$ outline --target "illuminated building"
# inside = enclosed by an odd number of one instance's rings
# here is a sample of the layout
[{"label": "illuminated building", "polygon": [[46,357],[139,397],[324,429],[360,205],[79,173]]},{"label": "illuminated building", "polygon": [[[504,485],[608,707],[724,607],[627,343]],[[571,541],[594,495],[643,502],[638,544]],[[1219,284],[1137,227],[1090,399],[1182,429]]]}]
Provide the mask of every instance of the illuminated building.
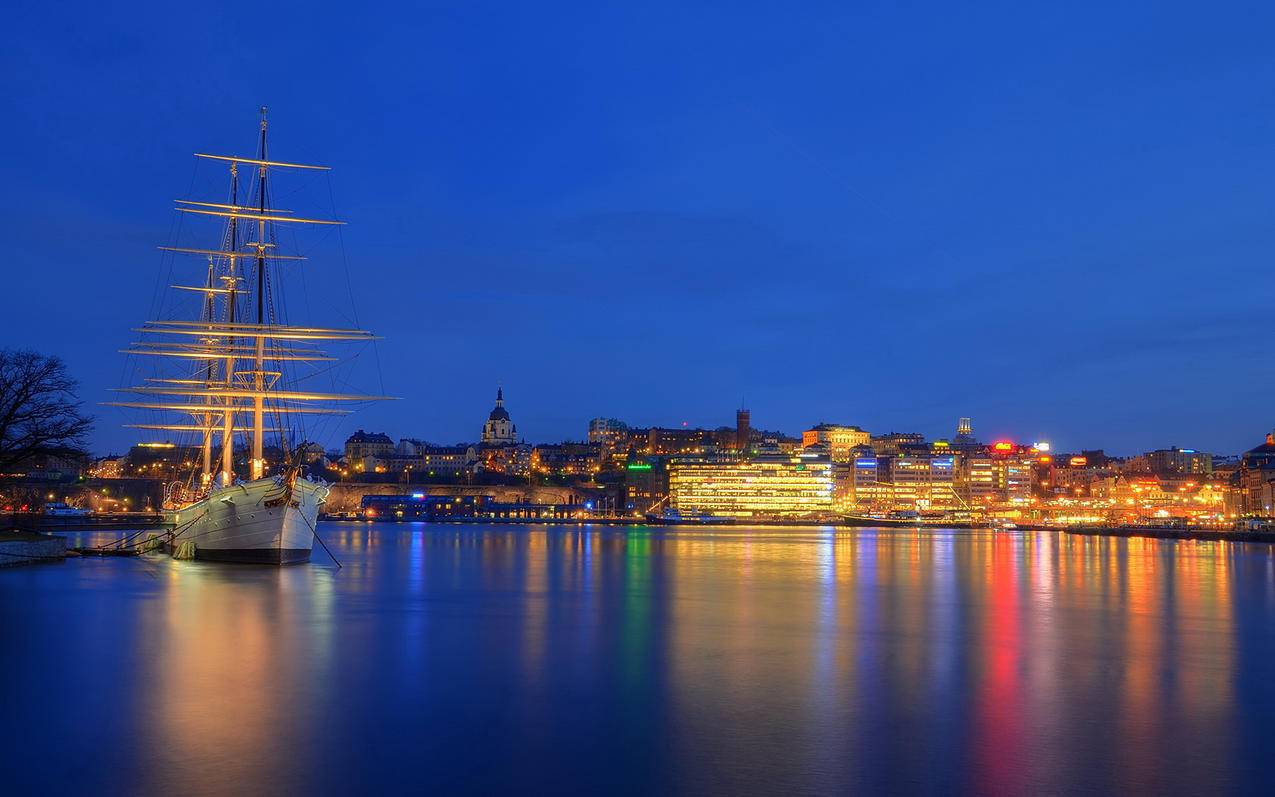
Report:
[{"label": "illuminated building", "polygon": [[136,477],[160,479],[167,481],[179,480],[187,477],[200,460],[200,450],[198,446],[179,446],[170,442],[143,442],[133,446],[124,458],[122,474],[126,477]]},{"label": "illuminated building", "polygon": [[600,417],[589,420],[588,439],[590,443],[614,443],[622,439],[629,430],[629,425],[617,419]]},{"label": "illuminated building", "polygon": [[994,502],[997,496],[995,466],[993,459],[990,455],[976,450],[958,457],[954,485],[958,498],[969,508],[984,509]]},{"label": "illuminated building", "polygon": [[485,445],[503,445],[512,444],[517,441],[517,430],[504,406],[503,393],[503,388],[498,388],[495,406],[489,414],[489,418],[484,424],[481,436],[481,443]]},{"label": "illuminated building", "polygon": [[845,491],[845,503],[860,511],[886,511],[892,508],[892,487],[881,478],[880,461],[874,454],[852,457],[848,475],[849,489]]},{"label": "illuminated building", "polygon": [[749,461],[736,458],[721,461],[699,460],[670,461],[668,468],[670,504],[682,513],[704,513],[725,517],[794,518],[831,515],[834,511],[834,489],[832,463],[827,456],[801,454],[795,455],[758,455]]},{"label": "illuminated building", "polygon": [[1028,503],[1031,499],[1035,461],[1030,458],[1010,457],[994,460],[994,472],[1000,500],[1007,503],[1016,504]]},{"label": "illuminated building", "polygon": [[1238,514],[1249,517],[1275,517],[1275,435],[1267,434],[1265,442],[1242,455],[1240,467],[1236,474],[1238,499]]},{"label": "illuminated building", "polygon": [[851,458],[851,450],[858,446],[867,445],[872,437],[860,427],[821,423],[802,433],[802,447],[807,448],[816,445],[823,445],[829,452],[834,462],[848,462]]},{"label": "illuminated building", "polygon": [[394,453],[395,445],[388,435],[381,433],[369,433],[360,429],[346,440],[344,450],[345,457],[353,466],[358,467],[356,463],[360,463],[369,457],[387,456]]},{"label": "illuminated building", "polygon": [[520,477],[527,476],[530,472],[532,457],[532,448],[529,444],[480,445],[477,449],[477,463],[480,470],[489,473]]},{"label": "illuminated building", "polygon": [[634,460],[626,463],[621,480],[623,505],[628,514],[641,515],[660,509],[668,498],[669,486],[669,476],[664,460],[657,458],[647,460]]},{"label": "illuminated building", "polygon": [[1169,449],[1162,449],[1145,453],[1128,461],[1127,468],[1131,471],[1143,471],[1163,475],[1181,474],[1186,475],[1206,476],[1212,474],[1212,455],[1192,449],[1182,449],[1174,447]]},{"label": "illuminated building", "polygon": [[459,476],[467,471],[476,455],[470,448],[463,446],[424,446],[419,451],[419,463],[416,467],[429,478],[438,476],[451,477]]},{"label": "illuminated building", "polygon": [[891,432],[883,435],[872,435],[868,441],[875,453],[879,455],[897,455],[903,453],[905,447],[925,446],[925,437],[918,433],[903,433]]},{"label": "illuminated building", "polygon": [[495,504],[495,497],[488,495],[454,496],[415,493],[404,495],[364,495],[360,503],[360,515],[367,519],[384,520],[401,520],[436,521],[457,518],[474,518],[482,516],[487,508]]},{"label": "illuminated building", "polygon": [[125,457],[117,455],[109,455],[95,461],[89,472],[90,477],[98,479],[117,479],[122,478],[125,465]]},{"label": "illuminated building", "polygon": [[1114,475],[1114,470],[1106,466],[1091,465],[1087,457],[1079,455],[1065,456],[1052,458],[1047,478],[1049,482],[1047,492],[1082,497],[1092,494],[1092,487],[1099,480]]},{"label": "illuminated building", "polygon": [[592,475],[600,470],[602,443],[567,443],[538,445],[532,449],[531,466],[534,472],[546,475],[564,476],[581,475]]},{"label": "illuminated building", "polygon": [[925,511],[954,509],[957,503],[954,488],[955,461],[953,455],[919,456],[880,457],[886,465],[883,481],[889,483],[892,493],[892,503],[895,509]]},{"label": "illuminated building", "polygon": [[994,492],[994,503],[1022,505],[1031,501],[1037,461],[1034,455],[1029,454],[1030,448],[1020,447],[1009,441],[997,441],[990,446]]},{"label": "illuminated building", "polygon": [[648,442],[645,454],[655,456],[702,455],[718,451],[718,436],[711,430],[692,428],[673,429],[667,428],[653,427],[648,430]]},{"label": "illuminated building", "polygon": [[561,519],[579,517],[584,513],[580,504],[541,504],[518,502],[502,502],[489,495],[454,496],[414,493],[406,495],[369,495],[362,498],[360,512],[364,518],[391,521],[443,521],[455,519]]}]

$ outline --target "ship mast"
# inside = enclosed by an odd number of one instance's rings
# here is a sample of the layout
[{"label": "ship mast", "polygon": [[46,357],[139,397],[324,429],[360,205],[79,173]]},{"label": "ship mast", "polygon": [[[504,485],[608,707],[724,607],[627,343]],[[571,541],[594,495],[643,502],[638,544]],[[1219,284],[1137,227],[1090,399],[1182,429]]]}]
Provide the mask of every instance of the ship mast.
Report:
[{"label": "ship mast", "polygon": [[[164,251],[207,257],[209,270],[202,286],[171,285],[176,289],[203,293],[200,320],[149,320],[136,330],[144,337],[124,350],[126,354],[193,359],[201,364],[186,378],[153,378],[142,385],[120,388],[122,392],[140,394],[140,401],[105,402],[109,405],[185,414],[191,419],[184,423],[127,424],[130,428],[200,433],[202,437],[201,487],[234,483],[234,441],[236,433],[251,433],[250,479],[264,477],[264,433],[286,433],[289,429],[265,427],[267,399],[281,428],[291,414],[344,415],[350,411],[327,406],[310,406],[311,402],[361,402],[389,398],[382,396],[316,392],[278,384],[283,377],[283,363],[329,363],[337,360],[315,347],[317,341],[368,342],[377,339],[369,332],[358,329],[292,326],[272,318],[274,303],[267,294],[274,287],[266,273],[271,261],[305,261],[305,256],[276,254],[273,229],[277,224],[340,225],[342,221],[299,217],[289,210],[269,207],[269,170],[325,170],[329,167],[268,160],[266,108],[261,108],[257,158],[195,153],[198,158],[229,163],[230,193],[229,204],[177,199],[179,212],[224,220],[221,248],[210,249],[163,246]],[[247,257],[256,257],[256,313],[251,322],[237,318],[246,275],[239,264]],[[241,164],[257,167],[257,202],[240,205],[239,168]],[[239,229],[239,220],[256,221],[255,241]],[[214,479],[214,438],[219,435],[221,462]],[[236,362],[251,361],[251,369],[236,370]],[[251,412],[251,426],[235,426]]]},{"label": "ship mast", "polygon": [[[212,396],[205,396],[203,403],[207,409],[202,417],[203,427],[201,454],[200,486],[207,488],[212,478],[212,453],[213,429]],[[203,310],[204,319],[212,323],[215,318],[216,309],[215,274],[215,262],[213,257],[209,255],[204,295]],[[204,385],[209,387],[215,375],[216,360],[210,358],[203,362]],[[210,346],[214,343],[211,335],[205,339]]]},{"label": "ship mast", "polygon": [[[258,189],[259,199],[259,212],[257,244],[257,301],[256,324],[265,325],[265,251],[266,235],[265,220],[266,214],[267,134],[266,107],[262,105],[260,127],[260,159],[263,163],[258,167],[259,181]],[[264,354],[265,338],[259,336],[256,340],[253,379],[257,394],[253,400],[252,452],[250,462],[251,479],[260,479],[264,472],[263,443],[264,397]]]},{"label": "ship mast", "polygon": [[[232,216],[229,220],[228,269],[226,280],[227,293],[226,304],[226,313],[227,323],[233,326],[235,322],[237,276],[236,271],[236,263],[238,255],[237,218]],[[231,400],[227,397],[223,417],[220,481],[222,486],[229,486],[233,481],[233,468],[234,416]],[[230,204],[235,207],[238,203],[238,164],[232,161],[230,165],[231,185],[231,193]],[[233,354],[225,358],[225,385],[227,389],[233,387],[234,369],[235,360]],[[233,352],[236,344],[235,338],[231,337],[226,351]]]}]

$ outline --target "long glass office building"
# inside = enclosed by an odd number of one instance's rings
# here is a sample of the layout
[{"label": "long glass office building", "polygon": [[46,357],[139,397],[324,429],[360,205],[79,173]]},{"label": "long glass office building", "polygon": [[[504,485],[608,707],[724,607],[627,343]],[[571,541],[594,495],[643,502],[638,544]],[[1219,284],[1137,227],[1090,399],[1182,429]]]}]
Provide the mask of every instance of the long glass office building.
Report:
[{"label": "long glass office building", "polygon": [[798,454],[761,456],[751,460],[675,460],[669,463],[670,504],[681,513],[705,513],[718,516],[742,518],[796,518],[829,515],[834,511],[834,484],[832,463],[827,454]]}]

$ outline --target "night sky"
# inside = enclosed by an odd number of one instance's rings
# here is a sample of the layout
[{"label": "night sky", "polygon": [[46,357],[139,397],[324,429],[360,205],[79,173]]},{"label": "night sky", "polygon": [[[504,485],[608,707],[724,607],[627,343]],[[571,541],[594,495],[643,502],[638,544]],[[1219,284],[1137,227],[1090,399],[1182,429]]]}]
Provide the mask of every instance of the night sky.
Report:
[{"label": "night sky", "polygon": [[[3,346],[30,347],[65,357],[89,402],[108,401],[126,374],[121,354],[170,266],[153,247],[174,240],[173,198],[224,200],[224,173],[191,157],[192,152],[252,153],[259,105],[269,105],[274,156],[333,165],[331,176],[299,181],[278,204],[349,220],[349,228],[306,241],[304,303],[289,293],[291,319],[342,326],[354,318],[339,245],[343,239],[358,320],[386,338],[358,356],[359,388],[403,397],[328,426],[329,446],[359,427],[446,443],[476,439],[499,382],[520,433],[532,442],[584,437],[589,417],[608,415],[639,425],[729,425],[742,398],[758,427],[795,433],[819,420],[950,437],[959,415],[973,416],[976,434],[1127,453],[1175,445],[1232,453],[1255,445],[1274,423],[1271,317],[1275,247],[1275,5],[1268,3],[762,3],[468,3],[378,8],[379,4],[162,3],[149,8],[23,2],[6,12],[3,220],[8,299]],[[117,411],[100,407],[95,449],[120,451],[137,438]],[[214,227],[184,222],[182,243],[208,246]],[[174,281],[198,280],[200,260],[177,260]]]}]

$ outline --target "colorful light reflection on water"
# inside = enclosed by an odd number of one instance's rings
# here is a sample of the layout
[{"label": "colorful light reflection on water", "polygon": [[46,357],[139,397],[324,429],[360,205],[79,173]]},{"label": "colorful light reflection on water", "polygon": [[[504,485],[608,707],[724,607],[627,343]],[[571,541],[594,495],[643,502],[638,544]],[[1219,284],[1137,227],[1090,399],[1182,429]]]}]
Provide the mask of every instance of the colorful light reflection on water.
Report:
[{"label": "colorful light reflection on water", "polygon": [[[167,560],[88,560],[0,572],[6,699],[0,748],[21,793],[246,793],[595,791],[649,793],[1199,793],[1265,792],[1264,765],[1275,749],[1275,557],[1270,546],[1092,538],[1043,533],[707,528],[684,529],[327,524],[322,532],[345,569],[320,556],[312,565],[277,570]],[[26,744],[53,758],[35,768]]]}]

